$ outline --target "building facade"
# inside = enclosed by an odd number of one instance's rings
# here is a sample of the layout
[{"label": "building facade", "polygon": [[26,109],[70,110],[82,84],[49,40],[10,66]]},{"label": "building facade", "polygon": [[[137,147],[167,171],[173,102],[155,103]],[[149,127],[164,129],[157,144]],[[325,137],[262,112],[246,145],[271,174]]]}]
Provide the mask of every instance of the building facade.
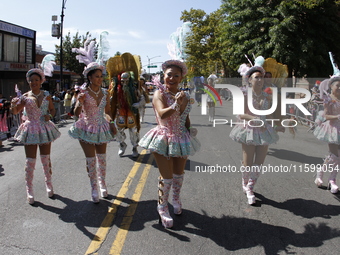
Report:
[{"label": "building facade", "polygon": [[25,80],[25,75],[28,70],[35,67],[36,57],[36,31],[16,25],[0,20],[0,90],[7,99],[13,96],[16,96],[15,89],[16,84],[21,91],[28,91],[29,89],[27,82]]}]

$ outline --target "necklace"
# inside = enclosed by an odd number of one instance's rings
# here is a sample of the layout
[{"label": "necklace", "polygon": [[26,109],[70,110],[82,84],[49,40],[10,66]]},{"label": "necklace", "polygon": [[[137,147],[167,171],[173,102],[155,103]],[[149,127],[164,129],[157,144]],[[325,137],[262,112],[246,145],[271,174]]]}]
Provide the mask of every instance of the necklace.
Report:
[{"label": "necklace", "polygon": [[253,95],[257,98],[260,98],[262,94],[262,91],[258,96],[255,91],[253,91]]},{"label": "necklace", "polygon": [[172,92],[169,90],[168,89],[168,93],[169,93],[174,96],[176,96],[176,94]]},{"label": "necklace", "polygon": [[38,98],[41,94],[41,89],[38,95],[37,93],[37,95],[32,92],[34,91],[31,91],[32,95],[36,98],[38,99]]},{"label": "necklace", "polygon": [[88,86],[89,90],[97,96],[95,97],[98,97],[101,90],[100,89],[96,92],[92,90],[90,86]]}]

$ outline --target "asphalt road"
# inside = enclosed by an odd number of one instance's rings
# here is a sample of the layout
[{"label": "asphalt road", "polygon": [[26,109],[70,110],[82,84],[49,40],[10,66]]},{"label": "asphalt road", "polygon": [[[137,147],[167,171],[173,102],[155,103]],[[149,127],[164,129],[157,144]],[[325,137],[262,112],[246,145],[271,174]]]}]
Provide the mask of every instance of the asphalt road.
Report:
[{"label": "asphalt road", "polygon": [[[53,185],[56,193],[53,199],[48,198],[45,191],[41,164],[38,160],[34,178],[35,198],[36,202],[34,206],[27,204],[25,195],[24,174],[24,149],[22,145],[12,142],[4,142],[4,147],[0,148],[0,254],[12,255],[65,254],[223,254],[336,254],[340,247],[340,214],[339,195],[334,195],[325,189],[318,189],[313,182],[315,173],[311,172],[314,166],[321,163],[327,151],[327,145],[318,141],[303,127],[299,127],[295,138],[288,132],[281,134],[279,142],[271,146],[264,165],[275,172],[262,173],[255,187],[257,202],[256,206],[249,206],[241,187],[241,174],[239,170],[241,155],[241,146],[229,138],[231,127],[227,125],[217,125],[213,127],[208,121],[208,116],[201,116],[201,108],[194,104],[191,114],[192,125],[198,128],[198,137],[202,144],[201,151],[190,158],[187,164],[182,192],[183,215],[174,217],[174,228],[168,230],[159,225],[156,208],[158,171],[152,156],[146,151],[139,150],[143,154],[137,159],[131,158],[132,148],[129,142],[125,157],[118,158],[118,145],[115,141],[108,145],[108,160],[107,179],[109,198],[101,200],[99,204],[93,204],[90,199],[90,185],[85,168],[85,158],[78,142],[66,134],[73,121],[60,125],[61,137],[52,144]],[[216,119],[232,119],[232,101],[223,101],[223,106],[216,107]],[[149,104],[141,131],[141,136],[155,125],[154,112]]]}]

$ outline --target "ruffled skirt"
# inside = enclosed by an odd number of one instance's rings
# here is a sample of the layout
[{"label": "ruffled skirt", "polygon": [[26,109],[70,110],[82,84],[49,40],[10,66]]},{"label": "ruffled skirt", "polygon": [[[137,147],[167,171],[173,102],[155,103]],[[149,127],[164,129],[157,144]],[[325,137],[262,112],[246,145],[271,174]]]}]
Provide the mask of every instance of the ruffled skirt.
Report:
[{"label": "ruffled skirt", "polygon": [[168,128],[163,126],[157,126],[146,133],[141,139],[138,145],[153,152],[155,152],[166,157],[186,157],[190,155],[194,155],[199,150],[201,145],[197,138],[190,136],[188,131],[183,132],[180,137],[172,134]]},{"label": "ruffled skirt", "polygon": [[315,129],[313,133],[316,137],[318,139],[325,142],[335,144],[340,144],[340,121],[336,120],[334,121],[327,121],[322,123],[318,126]]},{"label": "ruffled skirt", "polygon": [[111,132],[110,128],[109,123],[99,124],[95,125],[86,123],[83,119],[79,119],[79,120],[75,122],[68,132],[71,137],[75,139],[81,140],[87,143],[94,144],[100,144],[107,143],[114,140],[114,138]]},{"label": "ruffled skirt", "polygon": [[20,125],[15,135],[14,134],[14,139],[26,145],[43,144],[47,144],[54,141],[55,140],[60,137],[61,134],[58,129],[52,121],[40,121],[36,122],[28,120],[25,121],[25,122]]},{"label": "ruffled skirt", "polygon": [[253,145],[257,146],[262,145],[268,145],[276,143],[279,139],[279,137],[277,133],[272,126],[268,124],[263,127],[251,127],[247,125],[243,126],[245,125],[237,124],[232,130],[230,134],[230,138],[235,141],[241,143],[243,143],[249,145]]}]

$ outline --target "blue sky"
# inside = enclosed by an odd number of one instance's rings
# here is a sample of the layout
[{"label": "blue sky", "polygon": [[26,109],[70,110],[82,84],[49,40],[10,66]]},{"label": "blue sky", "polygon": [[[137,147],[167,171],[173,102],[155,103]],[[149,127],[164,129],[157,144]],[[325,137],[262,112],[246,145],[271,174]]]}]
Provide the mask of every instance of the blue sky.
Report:
[{"label": "blue sky", "polygon": [[[158,67],[152,71],[159,71],[159,63],[169,59],[167,45],[170,41],[169,37],[175,30],[182,25],[180,18],[182,10],[190,10],[190,8],[201,9],[207,13],[211,13],[219,8],[221,4],[221,0],[176,0],[169,1],[157,0],[127,0],[123,1],[109,0],[92,1],[86,0],[66,0],[66,8],[64,11],[64,35],[70,31],[72,36],[78,31],[80,35],[85,35],[88,30],[93,37],[99,38],[101,31],[109,31],[108,40],[110,45],[110,49],[107,55],[112,57],[117,51],[124,52],[129,52],[133,54],[141,56],[143,66],[148,64],[148,60],[147,56],[151,58],[150,62],[155,63]],[[28,1],[16,0],[10,0],[3,4],[0,10],[0,19],[4,21],[28,28],[37,31],[37,44],[42,45],[43,50],[55,52],[55,45],[60,43],[60,40],[51,36],[52,15],[58,15],[58,22],[60,22],[62,0],[32,0]]]}]

